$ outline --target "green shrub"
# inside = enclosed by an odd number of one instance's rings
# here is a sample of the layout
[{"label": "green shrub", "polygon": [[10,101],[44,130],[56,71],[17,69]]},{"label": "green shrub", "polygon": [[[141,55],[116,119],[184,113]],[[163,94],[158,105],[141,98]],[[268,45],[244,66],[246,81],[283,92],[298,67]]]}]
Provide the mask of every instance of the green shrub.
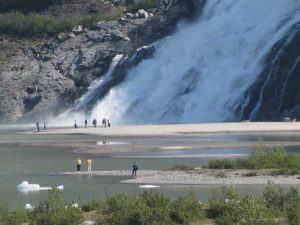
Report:
[{"label": "green shrub", "polygon": [[28,216],[26,211],[24,210],[9,211],[7,204],[4,202],[0,201],[0,225],[20,225],[28,221]]},{"label": "green shrub", "polygon": [[274,176],[278,172],[278,174],[298,174],[300,171],[300,156],[294,154],[288,153],[282,148],[274,148],[269,150],[264,147],[262,143],[259,143],[259,145],[248,158],[239,159],[237,160],[230,160],[226,159],[222,160],[213,160],[209,161],[209,168],[212,169],[279,169],[279,171],[273,171]]},{"label": "green shrub", "polygon": [[83,217],[80,209],[71,207],[71,205],[66,205],[63,197],[63,193],[59,190],[54,188],[48,192],[48,198],[40,203],[36,209],[30,214],[31,225],[80,225],[83,220]]},{"label": "green shrub", "polygon": [[230,189],[225,188],[219,196],[215,196],[209,200],[208,216],[215,219],[217,225],[272,225],[276,224],[274,220],[274,214],[272,214],[272,211],[267,208],[262,200],[254,198],[252,195],[243,195]]},{"label": "green shrub", "polygon": [[126,225],[137,225],[160,224],[170,224],[171,220],[169,216],[170,200],[162,195],[149,192],[144,192],[138,197],[131,197],[124,194],[118,195],[107,200],[106,205],[105,216],[98,221],[98,224],[113,225],[121,224]]},{"label": "green shrub", "polygon": [[175,165],[174,167],[170,168],[170,170],[181,171],[189,171],[194,170],[194,167],[189,165]]},{"label": "green shrub", "polygon": [[91,200],[93,201],[89,201],[82,203],[81,207],[82,211],[87,212],[97,210],[103,209],[104,207],[104,203],[105,202],[101,201]]},{"label": "green shrub", "polygon": [[139,9],[143,9],[146,10],[150,8],[154,8],[156,5],[156,0],[135,0],[133,3],[127,6],[127,11],[132,13],[136,13]]},{"label": "green shrub", "polygon": [[53,0],[44,0],[40,1],[34,0],[0,0],[0,12],[13,12],[19,10],[30,7],[31,8],[35,10],[43,9],[44,8],[52,4],[53,2]]},{"label": "green shrub", "polygon": [[195,222],[203,219],[204,217],[204,208],[197,198],[194,193],[190,193],[190,194],[184,197],[180,197],[175,201],[171,204],[171,216],[172,220],[178,224],[190,224],[191,222]]},{"label": "green shrub", "polygon": [[0,31],[3,33],[18,35],[31,36],[36,36],[40,37],[46,35],[51,35],[68,30],[71,30],[76,23],[70,19],[64,18],[66,19],[58,19],[54,17],[41,15],[36,13],[30,13],[25,15],[19,12],[0,14]]},{"label": "green shrub", "polygon": [[235,166],[235,162],[232,160],[225,159],[221,160],[210,160],[209,163],[209,168],[212,169],[233,169],[237,166]]}]

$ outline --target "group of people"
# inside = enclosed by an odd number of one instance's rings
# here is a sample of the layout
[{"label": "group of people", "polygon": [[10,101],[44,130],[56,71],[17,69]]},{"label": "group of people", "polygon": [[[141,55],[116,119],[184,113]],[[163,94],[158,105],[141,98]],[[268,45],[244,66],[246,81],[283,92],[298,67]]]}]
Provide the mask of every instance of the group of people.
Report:
[{"label": "group of people", "polygon": [[[111,125],[110,120],[106,118],[103,118],[102,121],[102,126],[105,127],[110,127]],[[97,127],[97,120],[95,119],[93,119],[92,123],[93,127]],[[74,124],[74,129],[78,129],[77,121],[75,119]],[[84,124],[85,124],[85,128],[89,127],[88,126],[88,121],[89,120],[85,119]]]},{"label": "group of people", "polygon": [[[138,166],[136,162],[133,162],[132,167],[132,176],[134,177],[138,176],[137,175]],[[81,169],[82,162],[81,158],[77,158],[76,161],[76,169],[78,172],[82,170]],[[87,167],[87,171],[92,171],[92,167],[93,161],[92,162],[91,158],[88,158],[86,162]]]},{"label": "group of people", "polygon": [[[38,120],[36,123],[36,128],[37,132],[40,132],[40,124]],[[45,121],[43,121],[43,127],[45,131],[47,128],[47,122]]]},{"label": "group of people", "polygon": [[[89,157],[86,162],[87,166],[87,171],[92,171],[92,166],[93,162]],[[76,167],[77,171],[81,171],[81,167],[82,163],[81,158],[77,158],[76,161]]]}]

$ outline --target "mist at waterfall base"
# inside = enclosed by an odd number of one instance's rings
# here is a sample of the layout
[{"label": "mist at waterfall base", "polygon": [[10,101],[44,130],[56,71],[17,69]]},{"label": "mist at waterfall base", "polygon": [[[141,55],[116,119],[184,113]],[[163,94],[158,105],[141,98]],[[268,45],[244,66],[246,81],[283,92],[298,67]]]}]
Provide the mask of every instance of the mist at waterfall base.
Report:
[{"label": "mist at waterfall base", "polygon": [[[90,119],[97,118],[110,118],[114,124],[185,123],[234,121],[238,119],[235,113],[236,106],[244,101],[244,94],[263,69],[265,57],[276,43],[286,36],[292,26],[300,20],[300,2],[296,0],[245,0],[241,1],[231,0],[211,0],[206,3],[197,20],[192,23],[179,23],[177,33],[157,42],[154,57],[143,61],[129,72],[124,82],[110,90],[106,96],[98,101],[89,115]],[[86,116],[67,113],[69,119],[81,118]],[[86,95],[91,96],[91,92],[100,91],[96,88],[91,88]]]}]

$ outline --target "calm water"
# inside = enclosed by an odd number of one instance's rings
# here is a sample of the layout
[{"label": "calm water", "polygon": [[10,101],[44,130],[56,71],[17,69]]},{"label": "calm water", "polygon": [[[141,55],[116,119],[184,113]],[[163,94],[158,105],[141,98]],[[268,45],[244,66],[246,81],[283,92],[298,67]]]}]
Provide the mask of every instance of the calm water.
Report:
[{"label": "calm water", "polygon": [[[124,192],[130,194],[136,194],[142,191],[136,184],[123,184],[119,182],[122,178],[114,177],[98,177],[76,176],[49,175],[51,173],[66,171],[73,171],[75,168],[74,161],[78,156],[85,160],[90,155],[78,155],[74,153],[72,148],[47,146],[47,143],[58,142],[64,143],[81,142],[96,143],[100,140],[97,136],[81,135],[24,135],[15,133],[16,129],[0,129],[0,140],[2,143],[0,146],[0,199],[7,201],[11,207],[15,208],[24,207],[26,203],[35,204],[48,195],[46,191],[23,193],[16,189],[17,185],[26,179],[30,183],[36,183],[45,186],[65,185],[64,194],[67,200],[74,201],[104,198],[108,195]],[[251,153],[251,149],[234,149],[220,150],[216,149],[214,150],[200,150],[148,152],[135,154],[128,154],[126,158],[119,158],[92,156],[94,163],[93,170],[110,170],[131,169],[132,161],[137,161],[141,169],[167,169],[172,167],[177,164],[187,164],[196,166],[200,166],[206,164],[210,158],[196,158],[192,155],[207,154],[215,154],[217,159],[219,154],[242,154],[247,155]],[[198,185],[194,186],[186,185],[163,185],[155,190],[166,194],[171,197],[185,194],[192,189],[196,192],[204,202],[210,194],[212,189],[219,186],[205,185]],[[211,140],[257,140],[257,135],[204,135],[190,138],[200,141]],[[272,135],[265,135],[264,140],[282,140],[291,141],[300,140],[300,136],[292,134]],[[239,185],[235,187],[243,192],[260,193],[264,186],[244,185]],[[163,141],[153,139],[113,140],[120,142],[129,142],[129,144],[150,143],[154,141]],[[171,158],[165,159],[154,157],[169,156],[178,156],[186,154],[191,155],[191,158]],[[41,142],[45,143],[45,147],[35,146],[29,146],[32,142],[36,143]],[[298,148],[294,147],[289,150],[298,153]],[[177,140],[166,140],[173,144]],[[22,141],[22,144],[16,144],[17,141]],[[139,155],[138,159],[134,158]]]}]

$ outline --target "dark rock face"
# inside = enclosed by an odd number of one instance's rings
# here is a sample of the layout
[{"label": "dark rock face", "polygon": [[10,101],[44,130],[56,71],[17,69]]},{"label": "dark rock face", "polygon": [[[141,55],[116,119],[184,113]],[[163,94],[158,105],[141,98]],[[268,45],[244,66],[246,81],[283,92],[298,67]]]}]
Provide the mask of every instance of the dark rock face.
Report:
[{"label": "dark rock face", "polygon": [[300,119],[300,54],[299,56],[300,48],[300,24],[296,24],[291,31],[289,31],[287,36],[273,47],[272,51],[267,58],[264,69],[256,81],[248,91],[245,98],[247,102],[240,105],[238,111],[237,109],[238,114],[242,120],[248,119],[253,120],[262,120],[266,121],[271,120],[282,120],[283,117],[287,117]]},{"label": "dark rock face", "polygon": [[[47,116],[59,113],[70,107],[82,94],[86,92],[88,86],[96,79],[102,76],[106,73],[113,58],[119,54],[123,54],[125,59],[130,59],[135,58],[135,62],[130,64],[135,65],[144,57],[151,57],[151,53],[142,55],[136,54],[137,49],[150,44],[174,31],[176,23],[181,19],[189,17],[194,14],[193,10],[196,10],[194,1],[175,1],[167,9],[159,8],[153,9],[154,16],[138,19],[120,19],[116,21],[106,22],[99,22],[96,29],[92,31],[85,29],[82,33],[76,34],[60,34],[55,40],[51,40],[46,43],[28,47],[24,46],[18,53],[12,56],[10,61],[5,64],[5,68],[1,68],[0,73],[0,121],[5,122],[10,122],[35,119],[33,120],[43,119]],[[112,80],[98,97],[100,98],[104,94],[112,87],[122,81],[125,77],[126,65],[129,67],[128,62],[117,68]],[[157,5],[163,5],[160,0]]]}]

